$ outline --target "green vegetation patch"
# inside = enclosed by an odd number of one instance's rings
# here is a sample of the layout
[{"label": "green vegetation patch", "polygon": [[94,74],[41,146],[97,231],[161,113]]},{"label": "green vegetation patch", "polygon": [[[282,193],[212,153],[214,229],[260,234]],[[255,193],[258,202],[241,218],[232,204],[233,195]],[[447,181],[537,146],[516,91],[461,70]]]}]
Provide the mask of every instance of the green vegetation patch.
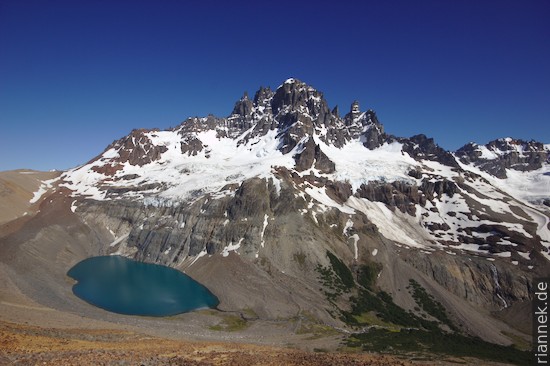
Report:
[{"label": "green vegetation patch", "polygon": [[390,331],[386,329],[372,328],[367,332],[354,335],[346,340],[345,345],[349,347],[359,347],[365,351],[400,353],[413,353],[420,354],[431,353],[448,355],[458,357],[471,357],[500,362],[505,362],[520,365],[528,365],[530,361],[530,352],[518,350],[511,346],[505,346],[489,343],[477,338],[464,336],[456,333],[445,333],[439,330],[430,331],[415,329],[402,329],[398,331]]},{"label": "green vegetation patch", "polygon": [[353,315],[358,324],[367,325],[384,328],[390,330],[399,330],[400,326],[384,321],[377,316],[375,312],[371,311],[372,312],[366,312],[359,315]]},{"label": "green vegetation patch", "polygon": [[439,322],[427,320],[405,310],[394,303],[392,298],[387,292],[364,289],[360,289],[357,296],[350,299],[352,307],[350,312],[342,311],[341,319],[348,324],[358,326],[370,326],[366,332],[354,334],[345,341],[344,347],[369,351],[422,356],[428,356],[432,354],[440,354],[458,357],[469,357],[523,365],[529,364],[530,358],[530,352],[519,350],[512,346],[502,346],[486,342],[478,338],[460,334],[457,327],[451,322],[442,304],[438,302],[431,296],[417,283],[411,279],[410,286],[413,296],[419,307],[442,323],[447,324],[452,331],[448,332],[442,330],[439,326]]},{"label": "green vegetation patch", "polygon": [[360,290],[357,297],[352,297],[350,300],[352,307],[351,312],[343,311],[341,320],[351,325],[378,325],[368,319],[365,314],[369,313],[374,314],[384,323],[406,327],[422,328],[427,330],[438,329],[437,323],[428,321],[417,316],[410,312],[408,312],[394,303],[390,295],[382,290],[377,293],[369,290]]},{"label": "green vegetation patch", "polygon": [[321,266],[322,265],[317,265],[316,270],[320,276],[320,280],[323,286],[329,290],[320,289],[329,301],[335,301],[342,293],[344,289],[340,282],[337,278],[334,273],[330,268]]},{"label": "green vegetation patch", "polygon": [[349,292],[355,285],[352,273],[348,267],[331,252],[327,251],[327,255],[330,261],[331,265],[330,267],[321,266],[320,264],[317,265],[316,270],[320,275],[320,280],[324,287],[329,289],[329,291],[322,290],[329,301],[334,301],[344,293]]},{"label": "green vegetation patch", "polygon": [[[318,265],[316,269],[325,288],[330,289],[324,293],[331,302],[344,292],[350,292],[353,288],[353,295],[349,299],[351,310],[347,311],[339,309],[341,320],[349,325],[369,328],[366,332],[353,334],[344,341],[343,348],[347,350],[358,350],[374,352],[384,352],[419,357],[430,357],[434,355],[447,355],[453,357],[468,357],[520,365],[529,365],[531,357],[530,352],[518,349],[513,346],[504,346],[490,343],[477,338],[462,334],[450,319],[445,308],[417,282],[411,279],[408,288],[417,305],[415,309],[431,316],[438,321],[428,320],[402,308],[393,302],[391,295],[376,288],[376,281],[382,265],[374,262],[361,265],[357,272],[357,287],[350,269],[333,254],[327,251],[331,266],[325,267]],[[304,324],[298,332],[326,335],[327,329],[320,325],[312,324]],[[448,332],[440,328],[441,323],[447,325],[451,331]]]},{"label": "green vegetation patch", "polygon": [[217,331],[223,331],[230,332],[239,331],[244,329],[248,326],[248,322],[240,316],[234,315],[224,315],[222,321],[216,325],[210,327],[209,329]]},{"label": "green vegetation patch", "polygon": [[332,327],[322,323],[312,314],[306,311],[302,311],[300,316],[297,317],[297,321],[299,321],[300,326],[296,332],[298,334],[313,334],[309,339],[314,339],[329,336],[340,334],[340,332]]},{"label": "green vegetation patch", "polygon": [[444,307],[441,303],[434,299],[434,297],[426,292],[426,291],[419,283],[412,279],[410,279],[408,289],[412,289],[412,296],[417,304],[427,313],[440,321],[444,324],[448,325],[452,330],[458,330],[449,318],[447,313]]},{"label": "green vegetation patch", "polygon": [[340,334],[339,331],[327,325],[322,324],[318,323],[306,322],[302,322],[301,326],[296,332],[296,334],[312,334],[308,339],[316,339]]},{"label": "green vegetation patch", "polygon": [[528,341],[522,337],[516,334],[504,331],[501,333],[511,339],[514,343],[515,348],[516,348],[523,351],[528,351],[532,350],[532,344]]},{"label": "green vegetation patch", "polygon": [[344,287],[349,290],[355,286],[354,278],[349,268],[339,259],[335,255],[328,251],[327,250],[327,255],[331,263],[332,269],[340,279]]}]

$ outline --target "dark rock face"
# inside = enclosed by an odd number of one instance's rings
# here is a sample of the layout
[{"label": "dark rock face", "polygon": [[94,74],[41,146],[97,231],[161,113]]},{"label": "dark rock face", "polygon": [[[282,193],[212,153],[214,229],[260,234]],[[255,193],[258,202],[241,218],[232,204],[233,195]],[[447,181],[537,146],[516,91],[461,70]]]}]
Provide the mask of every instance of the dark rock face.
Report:
[{"label": "dark rock face", "polygon": [[526,141],[507,138],[492,141],[483,146],[472,143],[467,144],[457,150],[455,154],[463,163],[467,164],[472,163],[482,170],[491,174],[499,178],[506,178],[506,169],[511,169],[521,171],[530,171],[540,169],[543,163],[548,162],[550,158],[549,152],[542,143],[534,141]]},{"label": "dark rock face", "polygon": [[358,101],[354,101],[351,106],[350,111],[344,118],[344,123],[349,133],[349,139],[353,139],[360,138],[361,142],[363,142],[364,146],[371,150],[381,146],[385,142],[387,142],[387,137],[382,126],[373,110],[369,110],[366,112],[360,112],[360,106]]},{"label": "dark rock face", "polygon": [[453,293],[473,304],[486,308],[498,310],[509,306],[513,303],[519,301],[529,301],[530,295],[531,281],[520,273],[518,273],[508,266],[478,258],[476,259],[462,258],[453,256],[433,254],[429,256],[413,255],[408,260],[413,266]]},{"label": "dark rock face", "polygon": [[502,239],[506,239],[514,243],[515,249],[522,252],[529,252],[535,245],[535,247],[539,245],[538,240],[531,238],[529,238],[522,234],[512,230],[506,226],[494,224],[482,224],[475,228],[474,227],[475,232],[482,233],[488,233],[492,235],[486,237],[486,238],[482,244],[486,244],[488,250],[492,253],[498,253],[512,250],[506,246],[495,244]]},{"label": "dark rock face", "polygon": [[334,182],[330,181],[325,184],[327,195],[339,203],[343,203],[347,201],[349,197],[353,195],[351,184],[344,182]]},{"label": "dark rock face", "polygon": [[315,151],[314,155],[315,161],[314,167],[322,173],[325,174],[335,173],[335,165],[322,151],[318,145],[315,146]]},{"label": "dark rock face", "polygon": [[422,160],[422,159],[440,162],[440,163],[451,167],[458,168],[458,164],[452,155],[452,154],[438,146],[434,141],[433,138],[429,138],[422,134],[418,134],[407,139],[399,139],[399,141],[403,143],[403,151],[407,153],[416,160]]},{"label": "dark rock face", "polygon": [[277,128],[284,133],[281,152],[285,153],[293,149],[304,136],[311,136],[315,132],[325,132],[319,136],[325,143],[341,147],[351,140],[359,138],[368,149],[375,149],[387,141],[387,136],[374,111],[361,112],[359,104],[356,100],[351,106],[350,111],[342,120],[339,116],[338,109],[330,110],[326,101],[320,93],[300,81],[292,80],[284,83],[274,94],[271,105],[275,118],[279,123]]},{"label": "dark rock face", "polygon": [[231,199],[227,212],[229,220],[234,220],[242,218],[246,218],[261,217],[265,213],[271,210],[270,205],[270,196],[267,184],[264,180],[257,178],[249,180],[243,182],[237,190],[233,199]]},{"label": "dark rock face", "polygon": [[340,118],[339,109],[340,108],[336,105],[331,112],[332,115],[336,118]]},{"label": "dark rock face", "polygon": [[185,137],[182,142],[181,147],[181,151],[183,154],[196,155],[203,150],[204,147],[202,143],[198,138],[194,137]]},{"label": "dark rock face", "polygon": [[[453,182],[445,179],[436,181],[429,179],[423,179],[421,185],[419,186],[401,181],[397,181],[389,183],[374,181],[367,184],[362,184],[355,194],[358,197],[365,198],[371,201],[384,203],[390,207],[398,208],[402,212],[415,216],[416,211],[415,205],[425,206],[427,201],[433,201],[436,197],[441,198],[444,193],[450,197],[458,192],[458,186]],[[448,226],[445,230],[449,230]]]},{"label": "dark rock face", "polygon": [[425,205],[426,201],[426,197],[419,192],[418,186],[405,183],[401,181],[396,181],[392,183],[374,182],[370,182],[367,184],[362,184],[356,193],[356,196],[377,202],[382,202],[390,207],[394,207],[405,213],[412,215],[415,215],[416,209],[415,204]]},{"label": "dark rock face", "polygon": [[140,225],[134,225],[128,238],[128,247],[137,248],[136,259],[176,266],[190,256],[195,256],[204,251],[211,255],[220,255],[226,247],[240,243],[239,254],[253,258],[261,246],[266,214],[273,219],[270,225],[275,225],[280,219],[283,223],[289,221],[288,217],[295,217],[297,211],[305,209],[306,201],[296,200],[293,190],[285,186],[277,193],[274,185],[265,179],[255,178],[243,181],[232,196],[215,199],[204,196],[190,205],[167,207],[150,207],[148,212],[140,216],[143,220]]},{"label": "dark rock face", "polygon": [[333,173],[335,170],[335,164],[322,152],[320,148],[313,140],[313,138],[308,138],[307,142],[303,146],[303,151],[295,156],[296,164],[296,170],[301,172],[302,171],[312,168],[312,167],[320,171],[321,173],[326,174]]},{"label": "dark rock face", "polygon": [[298,80],[290,79],[285,82],[275,93],[271,102],[271,107],[274,115],[274,119],[278,122],[278,130],[282,139],[281,152],[288,153],[293,149],[303,140],[302,144],[306,149],[314,148],[315,144],[308,145],[306,139],[314,134],[314,128],[320,125],[330,114],[326,101],[323,98],[322,94]]},{"label": "dark rock face", "polygon": [[419,169],[413,169],[408,172],[408,176],[418,179],[422,178],[422,171]]},{"label": "dark rock face", "polygon": [[454,194],[458,192],[458,188],[455,182],[446,179],[440,180],[433,182],[424,178],[420,188],[428,200],[433,200],[436,195],[440,197],[444,194],[448,195],[449,197],[453,197]]},{"label": "dark rock face", "polygon": [[346,126],[349,126],[355,123],[359,118],[361,114],[359,102],[358,101],[354,101],[351,106],[350,108],[350,112],[344,117],[344,119]]},{"label": "dark rock face", "polygon": [[167,151],[166,147],[154,145],[146,134],[155,132],[153,131],[141,129],[137,129],[132,131],[129,135],[112,143],[106,150],[114,149],[118,151],[119,157],[117,161],[122,164],[127,162],[133,165],[142,166],[157,160],[160,159],[161,154]]},{"label": "dark rock face", "polygon": [[366,124],[365,122],[366,129],[365,127],[361,136],[364,146],[372,150],[380,146],[387,141],[387,137],[384,131],[383,127],[379,122],[374,111],[368,110],[365,116]]},{"label": "dark rock face", "polygon": [[[271,107],[274,115],[283,113],[287,110],[299,111],[302,113],[310,115],[315,119],[322,112],[328,112],[328,107],[325,111],[326,103],[323,103],[324,99],[321,93],[304,83],[295,79],[289,79],[280,87],[277,90],[273,96],[271,103]],[[287,127],[283,125],[281,128]]]},{"label": "dark rock face", "polygon": [[232,115],[237,115],[241,116],[245,118],[251,119],[254,107],[254,103],[250,100],[248,99],[248,95],[246,92],[243,97],[236,103],[232,113]]},{"label": "dark rock face", "polygon": [[269,87],[263,87],[263,86],[255,93],[254,100],[254,104],[256,107],[260,107],[265,109],[261,112],[266,113],[271,111],[271,101],[273,97],[274,93]]},{"label": "dark rock face", "polygon": [[164,187],[159,183],[150,183],[148,184],[141,184],[137,186],[131,187],[111,187],[107,189],[107,196],[111,196],[110,197],[122,194],[129,192],[134,192],[148,191],[156,189],[160,189]]}]

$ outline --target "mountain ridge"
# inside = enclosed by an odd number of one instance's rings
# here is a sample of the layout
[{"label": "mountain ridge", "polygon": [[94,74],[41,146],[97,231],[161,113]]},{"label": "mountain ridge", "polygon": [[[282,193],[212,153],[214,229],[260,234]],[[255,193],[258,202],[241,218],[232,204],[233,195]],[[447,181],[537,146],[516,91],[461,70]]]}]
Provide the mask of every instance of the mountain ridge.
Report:
[{"label": "mountain ridge", "polygon": [[[531,174],[537,176],[527,192],[542,181],[542,194],[550,184],[549,145],[510,139],[495,140],[484,146],[469,143],[453,154],[441,148],[432,139],[423,135],[401,138],[386,133],[373,110],[362,112],[357,101],[353,102],[349,112],[342,118],[332,114],[322,94],[310,86],[296,79],[288,79],[274,91],[261,87],[251,101],[246,93],[235,104],[232,114],[226,118],[215,117],[191,118],[174,128],[166,130],[134,130],[127,136],[114,142],[100,155],[84,166],[68,171],[62,176],[63,186],[72,190],[74,197],[91,197],[97,200],[142,200],[147,204],[174,204],[191,203],[201,197],[230,197],[238,194],[238,187],[249,179],[264,179],[267,186],[272,185],[278,195],[283,183],[291,184],[297,190],[297,196],[306,196],[311,202],[308,207],[335,208],[346,214],[362,212],[371,218],[387,238],[418,248],[432,248],[443,247],[499,256],[518,256],[514,263],[520,263],[533,248],[541,246],[541,253],[549,258],[550,236],[547,225],[539,224],[535,230],[525,223],[531,218],[521,206],[548,203],[548,197],[527,196],[508,181],[515,182],[505,174]],[[387,209],[401,211],[405,216],[398,220],[406,227],[416,224],[420,227],[405,234],[394,225],[392,230],[385,229],[383,214]],[[368,202],[366,206],[356,200]]]},{"label": "mountain ridge", "polygon": [[[86,255],[115,254],[175,267],[201,281],[220,299],[219,310],[243,314],[252,311],[260,321],[291,319],[304,313],[332,329],[357,326],[370,327],[385,318],[381,309],[359,314],[358,298],[375,294],[390,308],[395,305],[418,317],[422,313],[412,291],[411,282],[419,284],[444,306],[456,332],[507,345],[512,339],[502,333],[523,335],[530,316],[522,311],[517,317],[496,316],[522,308],[532,299],[532,278],[550,275],[550,211],[545,204],[550,194],[549,145],[506,138],[484,146],[471,144],[452,153],[440,148],[433,139],[421,134],[406,138],[389,135],[373,110],[362,111],[355,100],[343,118],[336,109],[330,110],[321,92],[296,79],[288,79],[278,89],[260,88],[251,101],[247,94],[237,101],[229,117],[195,117],[165,131],[141,129],[113,142],[102,153],[85,164],[63,173],[35,219],[48,221],[41,215],[56,209],[76,222],[66,229],[79,238],[78,247],[52,254],[64,269]],[[46,227],[48,239],[66,242],[61,222]],[[47,247],[20,239],[20,247],[31,248],[29,261],[35,261],[35,252],[47,251]],[[435,327],[409,319],[400,326]],[[23,284],[32,294],[45,292],[29,282]],[[436,319],[436,329],[448,329]],[[373,278],[363,283],[365,273]],[[346,285],[337,278],[346,277]]]},{"label": "mountain ridge", "polygon": [[[143,165],[159,159],[166,150],[166,141],[160,142],[160,146],[155,145],[149,135],[157,137],[154,132],[164,133],[171,131],[181,135],[181,151],[183,155],[187,153],[194,156],[203,151],[206,143],[197,138],[197,133],[215,130],[217,139],[226,138],[237,139],[237,145],[241,145],[270,131],[277,131],[275,138],[282,139],[277,149],[286,155],[299,144],[309,143],[313,149],[319,143],[311,142],[305,137],[317,137],[326,144],[341,148],[345,143],[358,138],[370,151],[385,143],[399,142],[403,144],[403,151],[417,159],[437,159],[445,165],[459,167],[452,153],[441,148],[432,139],[420,134],[405,139],[386,134],[374,111],[360,112],[359,103],[355,101],[344,118],[333,115],[321,93],[297,79],[288,79],[274,93],[268,88],[259,88],[252,102],[246,94],[236,103],[232,113],[226,118],[211,116],[189,118],[176,127],[162,131],[155,129],[150,130],[144,129],[134,130],[127,136],[113,142],[103,153],[114,147],[121,148],[120,164],[129,161],[131,165]],[[534,142],[539,148],[536,157],[540,164],[535,168],[540,168],[542,162],[548,162],[549,145]],[[467,162],[466,145],[455,152],[463,161]],[[299,169],[305,170],[307,163],[304,156],[298,165]],[[99,159],[113,157],[100,155],[88,163]],[[323,154],[322,149],[317,148],[317,154]],[[294,156],[302,156],[295,151]],[[522,140],[513,140],[524,144]],[[115,169],[111,164],[111,171]]]}]

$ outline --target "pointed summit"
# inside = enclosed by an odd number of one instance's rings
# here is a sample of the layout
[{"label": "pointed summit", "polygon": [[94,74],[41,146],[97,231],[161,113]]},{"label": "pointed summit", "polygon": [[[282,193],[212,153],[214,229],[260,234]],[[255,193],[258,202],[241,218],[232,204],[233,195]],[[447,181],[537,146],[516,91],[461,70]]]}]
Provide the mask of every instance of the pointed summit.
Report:
[{"label": "pointed summit", "polygon": [[233,110],[231,114],[234,115],[239,115],[245,117],[249,117],[252,113],[254,106],[253,102],[248,98],[248,93],[249,92],[245,91],[242,98],[238,101],[236,102]]},{"label": "pointed summit", "polygon": [[332,115],[337,118],[340,118],[339,109],[338,105],[336,105],[331,112]]},{"label": "pointed summit", "polygon": [[294,78],[289,78],[282,84],[285,85],[283,84],[288,84],[301,83],[301,81]]},{"label": "pointed summit", "polygon": [[351,104],[350,111],[345,117],[345,122],[347,126],[357,122],[361,114],[359,102],[356,100]]},{"label": "pointed summit", "polygon": [[307,114],[314,118],[316,118],[323,106],[328,112],[328,106],[321,93],[314,88],[299,80],[294,78],[291,78],[286,80],[283,84],[278,87],[272,101],[272,109],[274,114],[278,113],[283,109],[290,111],[295,111]]},{"label": "pointed summit", "polygon": [[271,101],[273,97],[274,93],[269,87],[262,87],[254,94],[254,104],[258,112],[258,113],[271,115]]}]

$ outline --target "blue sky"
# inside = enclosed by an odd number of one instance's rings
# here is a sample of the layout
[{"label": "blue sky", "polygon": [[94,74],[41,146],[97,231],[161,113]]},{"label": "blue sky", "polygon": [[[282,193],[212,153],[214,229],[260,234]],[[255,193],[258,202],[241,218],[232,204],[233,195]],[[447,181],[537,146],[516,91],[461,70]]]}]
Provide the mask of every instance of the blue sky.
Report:
[{"label": "blue sky", "polygon": [[373,107],[388,133],[405,137],[420,133],[433,137],[444,148],[453,150],[470,141],[485,143],[495,138],[508,136],[550,142],[550,2],[522,0],[312,1],[254,1],[24,0],[0,0],[0,170],[27,168],[42,170],[70,168],[90,160],[114,140],[126,135],[133,128],[165,128],[176,126],[189,116],[228,115],[245,90],[252,94],[262,85],[275,88],[289,77],[296,77],[323,92],[330,106],[339,105],[341,112],[347,112],[352,101],[358,99],[363,110]]}]

